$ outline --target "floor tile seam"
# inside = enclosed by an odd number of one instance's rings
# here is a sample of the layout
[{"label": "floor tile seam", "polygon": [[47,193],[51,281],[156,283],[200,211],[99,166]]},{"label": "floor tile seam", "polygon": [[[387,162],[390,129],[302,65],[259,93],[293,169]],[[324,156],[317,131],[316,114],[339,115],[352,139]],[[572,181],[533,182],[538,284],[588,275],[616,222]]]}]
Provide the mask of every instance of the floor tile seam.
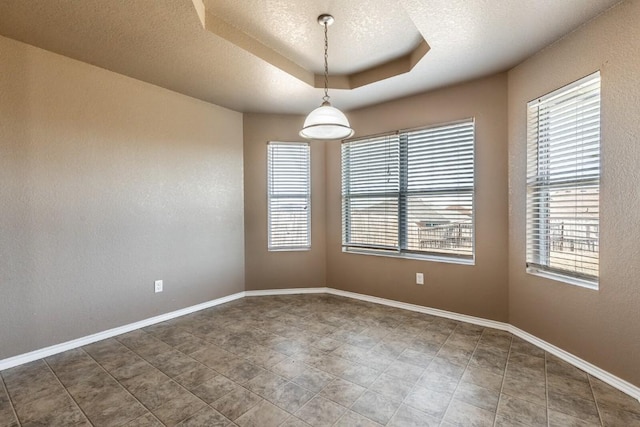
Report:
[{"label": "floor tile seam", "polygon": [[[236,420],[244,415],[263,401],[274,404],[277,407],[292,415],[292,413],[270,401],[259,394],[249,389],[242,384],[236,382],[227,377],[222,374],[219,374],[227,379],[237,386],[252,394],[256,395],[260,400],[254,404],[248,409],[237,417],[235,420],[230,418],[225,414],[221,412],[216,408],[212,405],[215,403],[226,397],[234,391],[232,391],[227,393],[219,397],[210,403],[203,401],[205,405],[216,411],[230,421],[236,426]],[[190,417],[189,416],[179,422],[178,424],[183,421]],[[202,400],[197,396],[198,399]]]},{"label": "floor tile seam", "polygon": [[[354,400],[354,401],[347,409],[357,413],[367,419],[377,423],[378,422],[352,409],[353,407],[356,403],[366,392],[370,392],[380,396],[384,398],[388,398],[387,397],[373,390],[371,390],[371,385],[372,385],[385,373],[383,372],[381,372],[376,378],[375,380],[370,383],[372,384],[364,388],[365,389],[360,395],[357,399]],[[396,410],[392,416],[389,420],[391,420],[397,411],[397,408]],[[398,409],[402,404],[401,402],[400,405],[399,404]],[[337,424],[338,420],[334,425]]]},{"label": "floor tile seam", "polygon": [[[345,409],[345,411],[343,414],[350,410],[350,407],[347,407],[326,397],[320,395],[320,392],[316,392],[316,394],[312,397],[293,413],[290,413],[291,415],[297,417],[295,418],[300,418],[295,414],[305,408],[311,401],[317,397],[327,400]],[[332,422],[332,426],[336,424],[342,416],[342,414],[333,424]],[[303,420],[303,421],[308,424],[305,420]],[[289,411],[284,410],[287,412]]]},{"label": "floor tile seam", "polygon": [[14,403],[9,393],[8,388],[6,385],[5,380],[0,371],[0,382],[9,402],[9,405],[14,415],[14,417],[19,427],[22,425],[22,424],[17,414]]},{"label": "floor tile seam", "polygon": [[[455,388],[453,392],[444,414],[441,420],[441,424],[444,422],[449,411],[455,398],[456,393],[464,376],[464,372],[466,372],[470,365],[481,341],[481,338],[487,328],[484,328],[482,333],[476,344],[472,353],[464,369],[462,374],[458,380]],[[494,425],[497,418],[498,407],[496,404],[496,408],[494,414]],[[463,402],[480,409],[484,409],[478,407],[475,405],[465,402]],[[506,372],[506,363],[503,374],[503,379]],[[508,355],[507,360],[508,362]]]},{"label": "floor tile seam", "polygon": [[[179,385],[183,389],[196,397],[198,397],[180,383],[173,377],[165,372],[161,369],[156,366],[146,358],[125,344],[121,343],[124,346],[130,351],[140,357],[155,369],[168,377],[172,381]],[[189,354],[167,343],[164,343],[168,345],[173,349],[177,351],[184,355],[200,365],[215,372],[216,374],[221,375],[227,379],[237,384],[237,382],[228,377],[222,373],[212,368],[198,360]],[[121,386],[131,394],[125,386],[116,379]],[[151,333],[144,332],[152,335],[157,339],[163,342],[165,342]],[[177,377],[184,374],[184,372],[179,375],[175,376]],[[147,408],[150,412],[152,411]],[[207,403],[203,401],[205,404]]]},{"label": "floor tile seam", "polygon": [[81,412],[89,424],[93,426],[93,424],[88,416],[80,405],[76,400],[71,394],[52,368],[46,358],[41,359],[45,364],[49,370],[54,376],[59,384],[67,395],[75,405],[80,412]]},{"label": "floor tile seam", "polygon": [[549,406],[549,385],[547,359],[547,353],[545,350],[544,357],[544,369],[545,377],[544,375],[545,381],[545,394],[547,425],[547,427],[550,427]]},{"label": "floor tile seam", "polygon": [[[402,400],[402,401],[392,416],[389,422],[395,417],[400,409],[405,403],[409,396],[419,388],[425,388],[418,385],[419,382],[423,375],[425,375],[428,368],[433,362],[433,361],[437,356],[444,345],[449,339],[457,327],[457,325],[449,334],[446,339],[435,354],[431,358],[429,362],[425,367],[422,373],[412,386],[411,390]],[[450,401],[447,406],[443,415],[438,425],[442,424],[451,401]],[[413,409],[430,416],[430,415],[412,406],[407,404],[407,405]],[[452,394],[451,400],[453,400],[453,396]],[[395,359],[398,360],[400,356]]]},{"label": "floor tile seam", "polygon": [[[318,391],[314,397],[318,396],[331,401],[346,409],[346,410],[332,425],[337,424],[342,417],[349,411],[353,411],[352,408],[359,399],[368,391],[369,391],[375,394],[380,394],[370,389],[371,385],[373,384],[383,375],[384,371],[379,371],[362,364],[342,358],[342,359],[355,364],[359,365],[378,372],[378,374],[368,387],[363,386],[352,381],[346,379],[339,376],[334,375],[328,372],[327,373],[335,377],[334,379],[319,391]],[[361,394],[348,406],[346,406],[329,398],[320,395],[321,392],[327,387],[336,379],[339,378],[350,383],[364,388]],[[374,422],[377,422],[364,415],[354,411],[360,415]],[[314,369],[319,369],[325,372],[327,372],[319,368]],[[349,345],[349,343],[343,343]],[[335,357],[341,357],[336,355]]]},{"label": "floor tile seam", "polygon": [[[546,404],[547,422],[547,426],[550,426],[550,422],[549,411],[550,411],[549,404],[549,373],[547,369],[547,356],[549,353],[545,351],[545,355],[544,359],[545,363],[545,384]],[[587,372],[587,380],[593,397],[593,401],[596,407],[598,414],[599,421],[601,426],[604,425],[601,415],[600,410],[591,385],[590,376]],[[582,421],[586,421],[558,409],[559,410],[556,411],[571,417],[576,418]],[[588,400],[578,396],[575,397],[585,400]]]},{"label": "floor tile seam", "polygon": [[498,419],[498,415],[501,401],[502,399],[505,381],[506,381],[506,374],[508,369],[511,352],[513,345],[513,335],[511,341],[511,342],[508,353],[504,371],[502,377],[502,381],[499,394],[498,397],[498,401],[496,407],[496,417],[495,415],[493,426],[495,427]]},{"label": "floor tile seam", "polygon": [[[144,408],[159,422],[164,426],[166,425],[160,420],[156,416],[152,411],[152,410],[142,403],[134,394],[130,392],[128,388],[112,375],[112,373],[108,370],[97,360],[89,353],[82,347],[80,349],[92,359],[97,364],[101,367],[106,374],[110,377],[130,396]],[[137,354],[123,344],[121,343],[124,346],[130,351]],[[139,417],[135,418],[134,420],[142,417],[148,414],[144,414]],[[130,420],[126,422],[133,421]]]},{"label": "floor tile seam", "polygon": [[596,394],[594,389],[593,386],[591,375],[587,373],[587,376],[591,392],[593,396],[593,399],[595,403],[599,419],[601,425],[604,425],[604,422],[602,414],[598,400],[596,397]]},{"label": "floor tile seam", "polygon": [[[120,343],[130,351],[140,357],[151,366],[166,376],[168,380],[173,382],[185,391],[209,407],[210,405],[181,384],[172,377],[156,366],[135,350],[118,340]],[[142,402],[123,384],[118,380],[96,360],[94,359],[102,368],[104,370],[131,396],[149,412],[159,422],[163,425],[167,425],[160,420],[159,420],[151,408],[150,408]],[[223,374],[211,368],[178,349],[166,343],[164,343],[177,351],[189,357],[193,360],[206,368],[211,369],[218,374],[223,376],[235,384],[242,386],[239,384],[227,377]],[[144,332],[163,342],[160,338],[157,338],[154,334],[144,331]],[[192,413],[178,422],[178,424],[193,415]],[[90,357],[94,358],[89,354]]]}]

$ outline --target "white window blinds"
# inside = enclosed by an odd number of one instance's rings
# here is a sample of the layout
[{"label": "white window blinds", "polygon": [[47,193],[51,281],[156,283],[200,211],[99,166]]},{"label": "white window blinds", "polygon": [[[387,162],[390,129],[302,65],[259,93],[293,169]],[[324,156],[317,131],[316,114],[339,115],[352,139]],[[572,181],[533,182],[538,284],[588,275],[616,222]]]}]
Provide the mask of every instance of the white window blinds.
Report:
[{"label": "white window blinds", "polygon": [[474,121],[467,121],[355,140],[345,141],[342,146],[343,246],[346,250],[366,250],[473,259],[474,129]]},{"label": "white window blinds", "polygon": [[343,238],[343,246],[355,248],[368,248],[386,250],[397,250],[398,246],[399,171],[399,148],[397,135],[389,135],[342,143]]},{"label": "white window blinds", "polygon": [[578,281],[587,286],[597,287],[599,267],[599,193],[600,171],[600,74],[597,72],[528,104],[527,205],[527,268],[533,272],[544,272]]},{"label": "white window blinds", "polygon": [[304,250],[310,248],[310,148],[308,143],[269,142],[267,159],[268,167],[268,250]]}]

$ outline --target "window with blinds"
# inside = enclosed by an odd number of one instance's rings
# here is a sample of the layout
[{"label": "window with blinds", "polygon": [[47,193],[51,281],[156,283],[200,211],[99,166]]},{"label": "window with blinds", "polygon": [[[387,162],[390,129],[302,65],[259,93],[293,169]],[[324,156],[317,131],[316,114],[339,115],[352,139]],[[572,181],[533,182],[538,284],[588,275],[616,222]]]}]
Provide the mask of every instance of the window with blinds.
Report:
[{"label": "window with blinds", "polygon": [[342,145],[342,187],[343,249],[349,251],[395,255],[450,258],[461,260],[474,260],[474,226],[473,209],[474,187],[474,124],[473,119],[432,127],[344,141]]},{"label": "window with blinds", "polygon": [[527,203],[526,244],[527,270],[532,273],[540,273],[575,284],[597,288],[599,269],[599,195],[600,173],[600,74],[598,72],[528,103]]},{"label": "window with blinds", "polygon": [[309,143],[269,142],[267,156],[268,168],[268,250],[307,250],[311,247],[310,224],[310,148]]}]

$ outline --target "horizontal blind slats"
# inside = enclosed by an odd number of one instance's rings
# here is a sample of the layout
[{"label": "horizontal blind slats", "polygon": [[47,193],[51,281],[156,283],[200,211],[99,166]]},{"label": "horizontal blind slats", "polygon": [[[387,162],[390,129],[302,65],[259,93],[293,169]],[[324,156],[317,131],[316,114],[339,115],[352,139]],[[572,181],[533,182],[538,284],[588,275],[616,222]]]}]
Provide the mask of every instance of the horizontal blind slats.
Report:
[{"label": "horizontal blind slats", "polygon": [[310,247],[310,148],[308,143],[288,143],[270,142],[267,149],[268,177],[268,246],[269,250],[286,249],[305,249]]},{"label": "horizontal blind slats", "polygon": [[[426,253],[459,258],[473,258],[473,248],[474,125],[472,121],[456,123],[360,140],[346,141],[342,146],[343,247],[414,253]],[[406,144],[406,148],[401,148],[401,144]]]},{"label": "horizontal blind slats", "polygon": [[595,283],[599,274],[599,199],[600,157],[600,83],[599,72],[528,104],[527,187],[526,249],[527,264],[536,268],[565,276],[588,280]]}]

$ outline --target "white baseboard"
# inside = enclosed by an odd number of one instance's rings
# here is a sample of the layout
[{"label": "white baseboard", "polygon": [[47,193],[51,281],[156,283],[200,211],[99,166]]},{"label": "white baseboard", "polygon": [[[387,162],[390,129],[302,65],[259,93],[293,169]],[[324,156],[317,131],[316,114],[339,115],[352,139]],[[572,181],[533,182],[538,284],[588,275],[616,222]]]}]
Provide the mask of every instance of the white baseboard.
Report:
[{"label": "white baseboard", "polygon": [[619,390],[635,398],[640,401],[640,388],[582,359],[562,349],[516,327],[508,323],[480,318],[428,307],[405,303],[377,297],[329,288],[328,293],[355,299],[432,315],[492,328],[507,331],[537,346],[559,358],[573,365]]},{"label": "white baseboard", "polygon": [[341,296],[398,308],[432,315],[470,323],[485,327],[508,331],[510,325],[502,322],[476,317],[447,311],[428,307],[381,298],[357,293],[328,288],[328,293],[335,295]]},{"label": "white baseboard", "polygon": [[301,288],[245,291],[140,321],[70,341],[9,358],[0,361],[0,371],[105,339],[211,307],[248,296],[259,296],[326,293],[374,303],[474,324],[481,326],[507,331],[535,345],[569,363],[577,367],[617,389],[635,398],[640,400],[640,388],[564,350],[510,324],[506,323],[423,306],[325,287],[318,288]]},{"label": "white baseboard", "polygon": [[231,295],[206,302],[132,323],[76,339],[5,359],[0,360],[0,371],[66,351],[119,335],[138,329],[208,308],[245,297],[244,292],[240,292]]},{"label": "white baseboard", "polygon": [[640,388],[600,368],[560,348],[537,337],[512,325],[509,325],[511,333],[569,363],[610,385],[615,388],[639,400],[640,402]]},{"label": "white baseboard", "polygon": [[249,297],[258,296],[286,295],[299,294],[311,294],[326,293],[330,293],[330,289],[325,287],[321,287],[317,288],[296,288],[282,289],[260,290],[255,290],[245,291],[245,296]]}]

